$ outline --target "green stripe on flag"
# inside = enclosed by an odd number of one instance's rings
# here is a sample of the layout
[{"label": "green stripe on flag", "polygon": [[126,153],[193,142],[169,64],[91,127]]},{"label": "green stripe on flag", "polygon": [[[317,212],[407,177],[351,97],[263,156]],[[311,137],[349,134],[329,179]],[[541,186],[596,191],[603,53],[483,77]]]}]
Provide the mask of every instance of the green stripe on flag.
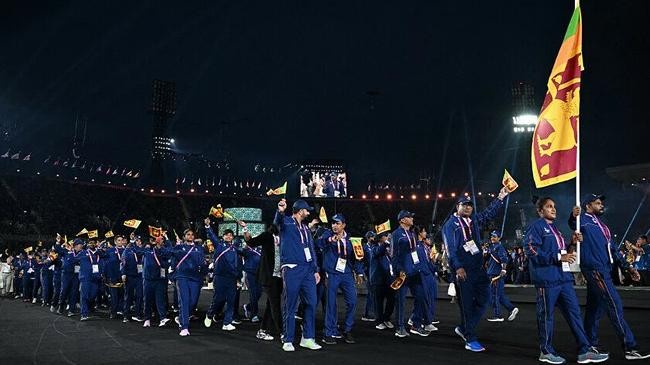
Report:
[{"label": "green stripe on flag", "polygon": [[576,7],[573,14],[565,35],[564,40],[565,40],[576,34],[579,25],[581,20],[581,16],[580,7]]}]

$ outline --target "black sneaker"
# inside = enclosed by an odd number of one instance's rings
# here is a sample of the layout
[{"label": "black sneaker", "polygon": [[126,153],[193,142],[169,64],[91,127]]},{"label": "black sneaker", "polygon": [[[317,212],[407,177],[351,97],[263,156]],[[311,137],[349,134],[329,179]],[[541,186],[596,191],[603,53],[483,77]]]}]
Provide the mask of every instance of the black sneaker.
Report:
[{"label": "black sneaker", "polygon": [[350,332],[346,332],[345,334],[344,332],[344,341],[348,344],[355,344],[356,342],[353,337],[351,333]]},{"label": "black sneaker", "polygon": [[242,323],[241,319],[234,319],[230,322],[233,323],[231,324],[238,325]]},{"label": "black sneaker", "polygon": [[325,336],[322,341],[324,343],[328,345],[333,345],[337,344],[336,340],[333,337],[329,336]]},{"label": "black sneaker", "polygon": [[625,358],[628,360],[640,360],[650,358],[650,354],[648,353],[642,353],[637,350],[631,350],[625,352]]}]

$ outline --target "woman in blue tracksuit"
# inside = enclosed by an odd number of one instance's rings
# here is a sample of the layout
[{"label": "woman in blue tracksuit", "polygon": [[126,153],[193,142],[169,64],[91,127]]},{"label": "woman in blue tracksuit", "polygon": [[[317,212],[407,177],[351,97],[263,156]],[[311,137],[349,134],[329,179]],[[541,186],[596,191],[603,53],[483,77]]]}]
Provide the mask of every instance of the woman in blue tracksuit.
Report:
[{"label": "woman in blue tracksuit", "polygon": [[[538,200],[537,209],[540,218],[531,224],[527,231],[524,243],[524,249],[529,261],[532,282],[535,286],[537,294],[537,318],[540,352],[539,361],[554,364],[563,364],[567,361],[558,355],[552,345],[554,322],[554,309],[558,306],[572,331],[578,346],[578,363],[589,363],[602,362],[608,360],[608,355],[599,353],[593,349],[587,338],[583,325],[577,296],[573,286],[573,276],[568,265],[575,261],[577,254],[568,252],[568,246],[562,234],[554,223],[556,216],[555,202],[549,197]],[[573,242],[580,241],[581,234],[574,234]]]},{"label": "woman in blue tracksuit", "polygon": [[219,239],[210,227],[210,218],[205,218],[205,227],[208,238],[214,243],[213,268],[213,297],[211,305],[204,320],[204,325],[209,328],[213,321],[213,316],[222,310],[224,305],[226,305],[222,327],[223,331],[232,331],[237,328],[232,325],[234,314],[236,309],[235,300],[237,293],[237,282],[242,279],[243,266],[239,251],[233,243],[234,236],[234,232],[228,229],[224,231],[223,240]]},{"label": "woman in blue tracksuit", "polygon": [[178,294],[179,308],[178,324],[181,330],[179,336],[190,336],[189,327],[189,320],[192,309],[196,307],[199,299],[203,279],[207,273],[207,266],[205,260],[203,247],[194,245],[194,231],[190,229],[186,229],[183,234],[184,242],[176,245],[172,252],[173,257],[176,263],[173,269]]}]

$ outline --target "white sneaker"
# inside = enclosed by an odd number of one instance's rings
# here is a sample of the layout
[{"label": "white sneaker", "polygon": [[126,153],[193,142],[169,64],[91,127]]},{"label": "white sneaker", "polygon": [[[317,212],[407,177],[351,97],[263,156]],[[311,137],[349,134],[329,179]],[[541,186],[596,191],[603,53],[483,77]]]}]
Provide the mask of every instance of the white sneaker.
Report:
[{"label": "white sneaker", "polygon": [[408,321],[409,322],[407,322],[409,326],[413,326],[413,322],[410,318]]},{"label": "white sneaker", "polygon": [[438,329],[438,328],[432,324],[427,324],[429,325],[424,326],[425,331],[431,332],[439,330]]},{"label": "white sneaker", "polygon": [[379,330],[384,330],[388,328],[385,324],[386,323],[380,323],[374,327]]},{"label": "white sneaker", "polygon": [[519,312],[519,310],[516,306],[511,312],[507,319],[509,321],[513,321],[516,317]]},{"label": "white sneaker", "polygon": [[143,325],[144,328],[149,328],[151,325],[150,320],[146,320]]},{"label": "white sneaker", "polygon": [[183,337],[191,335],[190,334],[190,333],[188,329],[184,329],[180,331],[179,335]]},{"label": "white sneaker", "polygon": [[387,328],[392,329],[394,328],[394,325],[389,321],[385,321],[384,324],[384,326],[385,324]]},{"label": "white sneaker", "polygon": [[224,325],[222,326],[222,330],[227,331],[232,331],[236,329],[236,327],[231,324],[227,324],[229,325]]},{"label": "white sneaker", "polygon": [[169,318],[165,318],[161,320],[158,326],[161,327],[165,326],[170,320]]},{"label": "white sneaker", "polygon": [[38,299],[34,298],[33,297],[32,304],[35,304],[37,300]]},{"label": "white sneaker", "polygon": [[318,350],[322,348],[322,346],[318,345],[314,339],[306,339],[302,338],[300,342],[300,347],[301,347],[313,350]]},{"label": "white sneaker", "polygon": [[274,340],[274,337],[262,330],[259,330],[257,333],[256,338],[262,340],[266,341],[270,341]]},{"label": "white sneaker", "polygon": [[180,327],[180,320],[179,316],[176,316],[175,319],[174,318],[176,324]]},{"label": "white sneaker", "polygon": [[292,343],[284,343],[282,347],[283,351],[288,352],[294,352],[295,350],[295,349]]},{"label": "white sneaker", "polygon": [[204,325],[207,329],[208,328],[212,325],[212,320],[206,313],[206,316],[204,320]]}]

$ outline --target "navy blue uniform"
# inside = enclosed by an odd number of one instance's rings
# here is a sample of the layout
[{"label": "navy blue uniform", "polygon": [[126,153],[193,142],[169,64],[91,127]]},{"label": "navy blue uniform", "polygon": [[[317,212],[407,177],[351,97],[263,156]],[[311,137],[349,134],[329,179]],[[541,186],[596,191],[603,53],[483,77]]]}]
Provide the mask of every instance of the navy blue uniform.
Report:
[{"label": "navy blue uniform", "polygon": [[82,251],[72,259],[73,263],[80,265],[79,277],[81,292],[81,316],[84,317],[88,316],[97,296],[100,287],[102,282],[102,274],[101,270],[102,266],[100,257],[104,255],[103,251],[87,249]]},{"label": "navy blue uniform", "polygon": [[542,353],[558,355],[552,345],[555,307],[558,306],[569,325],[576,339],[578,347],[578,353],[582,354],[588,351],[590,344],[586,336],[582,321],[578,300],[573,285],[573,274],[567,270],[567,265],[563,268],[560,258],[561,253],[566,251],[566,244],[560,232],[553,223],[548,223],[543,217],[531,224],[527,231],[524,243],[524,249],[529,261],[531,279],[536,288],[537,294],[537,315],[539,346]]},{"label": "navy blue uniform", "polygon": [[121,264],[120,269],[121,275],[126,276],[126,281],[124,287],[124,300],[123,315],[125,319],[131,318],[131,306],[135,305],[135,317],[139,318],[143,318],[143,280],[142,275],[143,271],[142,254],[142,249],[132,244],[125,249],[121,259]]},{"label": "navy blue uniform", "polygon": [[489,251],[489,255],[487,271],[488,276],[493,279],[490,289],[490,296],[494,317],[501,318],[501,306],[505,307],[510,312],[515,308],[514,306],[504,292],[505,276],[501,277],[501,272],[506,269],[508,259],[508,255],[505,249],[499,241],[490,246]]},{"label": "navy blue uniform", "polygon": [[80,266],[75,263],[75,259],[81,253],[73,250],[69,251],[63,248],[59,245],[55,244],[55,249],[62,259],[61,290],[59,301],[59,312],[62,312],[65,308],[66,303],[68,304],[70,313],[74,313],[79,299],[79,276]]},{"label": "navy blue uniform", "polygon": [[[495,218],[503,203],[500,199],[495,199],[483,212],[475,213],[469,218],[461,218],[456,213],[447,220],[443,227],[443,239],[448,256],[452,279],[455,284],[461,316],[461,324],[459,328],[468,343],[477,340],[476,328],[486,309],[489,298],[489,280],[483,264],[483,255],[476,242],[480,242],[480,229],[490,220]],[[456,271],[462,267],[466,273],[466,279],[462,281],[456,278]]]},{"label": "navy blue uniform", "polygon": [[236,310],[237,282],[242,278],[243,266],[239,251],[232,242],[229,243],[218,238],[209,226],[205,228],[209,239],[214,242],[213,265],[213,297],[211,305],[206,314],[209,318],[220,312],[225,306],[223,325],[231,324]]},{"label": "navy blue uniform", "polygon": [[344,330],[347,333],[351,331],[354,324],[354,317],[356,306],[356,290],[354,277],[354,273],[363,275],[363,267],[361,262],[356,259],[351,241],[346,234],[341,240],[334,242],[329,242],[329,239],[334,235],[332,231],[327,230],[317,242],[323,253],[323,268],[327,277],[327,294],[324,332],[326,337],[333,337],[339,335],[337,327],[337,302],[336,298],[339,288],[342,291],[346,307]]},{"label": "navy blue uniform", "polygon": [[[106,256],[103,261],[104,265],[104,275],[107,282],[113,284],[122,283],[120,268],[125,249],[126,248],[117,246],[106,249]],[[124,287],[109,287],[110,299],[110,313],[114,316],[122,312],[124,305]]]},{"label": "navy blue uniform", "polygon": [[378,325],[389,321],[394,310],[395,300],[395,291],[390,286],[393,275],[389,249],[385,243],[378,243],[372,247],[370,252],[369,273],[369,281],[372,287],[375,296],[376,322]]},{"label": "navy blue uniform", "polygon": [[174,277],[177,289],[178,297],[180,330],[189,329],[189,319],[191,311],[198,303],[199,298],[204,276],[207,274],[207,267],[202,247],[196,247],[192,242],[187,242],[182,244],[176,245],[172,251],[173,259],[175,263],[173,267]]},{"label": "navy blue uniform", "polygon": [[242,250],[242,254],[244,258],[244,271],[246,274],[246,283],[249,293],[249,303],[245,308],[251,318],[257,317],[259,310],[258,304],[261,294],[261,286],[257,279],[257,273],[261,258],[261,250],[258,248],[253,248],[248,246]]},{"label": "navy blue uniform", "polygon": [[[167,288],[168,279],[167,268],[167,261],[172,254],[170,249],[164,247],[162,248],[152,247],[154,248],[146,248],[142,251],[143,255],[143,263],[144,267],[143,274],[144,314],[144,320],[151,320],[152,316],[152,308],[156,307],[159,321],[167,318],[167,301],[165,295]],[[167,243],[166,246],[171,248],[171,243]]]},{"label": "navy blue uniform", "polygon": [[315,309],[317,301],[316,296],[316,285],[315,274],[319,272],[317,264],[312,236],[307,224],[299,223],[295,219],[277,211],[274,222],[280,231],[280,252],[282,268],[284,309],[283,314],[284,330],[285,334],[284,342],[289,343],[293,342],[295,335],[295,317],[299,295],[304,305],[303,338],[308,339],[315,339]]},{"label": "navy blue uniform", "polygon": [[421,263],[417,250],[417,239],[411,231],[400,227],[393,232],[392,237],[392,266],[396,277],[401,272],[406,273],[406,279],[403,285],[396,293],[397,327],[398,330],[405,330],[406,319],[405,318],[405,308],[407,291],[409,289],[414,298],[414,306],[416,313],[422,314],[413,318],[414,327],[418,328],[424,325],[431,323],[431,319],[427,318],[425,323],[420,322],[424,316],[428,317],[428,311],[423,309],[428,307],[429,295],[428,291],[424,288],[421,270]]},{"label": "navy blue uniform", "polygon": [[[635,338],[623,316],[623,304],[611,278],[612,267],[615,263],[624,271],[631,267],[612,241],[612,236],[608,227],[595,215],[583,213],[580,218],[580,230],[583,235],[580,254],[580,268],[587,282],[587,300],[584,326],[589,342],[595,346],[599,345],[598,332],[598,327],[600,320],[606,312],[625,351],[637,350],[637,343]],[[569,223],[570,229],[575,229],[576,224],[575,219],[571,214]]]}]

